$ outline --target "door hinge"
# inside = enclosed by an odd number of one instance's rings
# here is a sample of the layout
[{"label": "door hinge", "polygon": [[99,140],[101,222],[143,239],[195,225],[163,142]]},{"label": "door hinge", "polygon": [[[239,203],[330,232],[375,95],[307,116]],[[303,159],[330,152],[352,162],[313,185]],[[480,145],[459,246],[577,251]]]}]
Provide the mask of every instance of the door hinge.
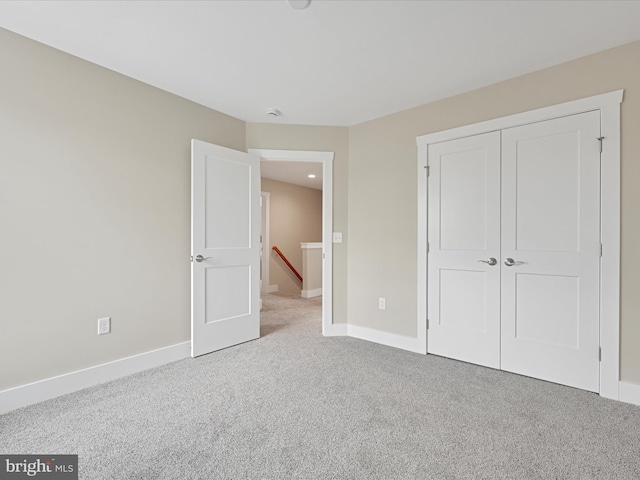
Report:
[{"label": "door hinge", "polygon": [[429,327],[429,320],[427,317],[426,322],[426,328],[428,331]]},{"label": "door hinge", "polygon": [[428,178],[430,175],[430,166],[426,165],[428,166],[423,167],[426,169],[426,174]]},{"label": "door hinge", "polygon": [[597,139],[600,143],[600,153],[604,152],[603,151],[603,141],[605,137],[601,136],[603,137],[598,137]]},{"label": "door hinge", "polygon": [[603,348],[599,347],[599,360],[601,363],[602,359],[602,349]]},{"label": "door hinge", "polygon": [[428,254],[430,250],[430,248],[429,241],[428,243],[427,241],[427,246],[426,250]]},{"label": "door hinge", "polygon": [[600,257],[604,256],[603,255],[603,245],[604,244],[600,243]]}]

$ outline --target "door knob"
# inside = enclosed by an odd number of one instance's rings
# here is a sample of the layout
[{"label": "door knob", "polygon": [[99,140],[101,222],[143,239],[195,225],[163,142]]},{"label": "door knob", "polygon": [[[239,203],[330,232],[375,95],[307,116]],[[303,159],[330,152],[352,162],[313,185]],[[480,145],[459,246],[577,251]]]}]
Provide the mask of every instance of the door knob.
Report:
[{"label": "door knob", "polygon": [[505,265],[510,267],[511,266],[524,264],[525,262],[520,261],[516,261],[512,258],[506,258],[504,262]]},{"label": "door knob", "polygon": [[212,258],[210,257],[204,257],[201,255],[197,255],[195,258],[195,259],[197,262],[201,262],[205,260]]},{"label": "door knob", "polygon": [[497,260],[493,257],[490,257],[489,260],[478,260],[478,262],[485,263],[491,266],[493,266],[497,264]]}]

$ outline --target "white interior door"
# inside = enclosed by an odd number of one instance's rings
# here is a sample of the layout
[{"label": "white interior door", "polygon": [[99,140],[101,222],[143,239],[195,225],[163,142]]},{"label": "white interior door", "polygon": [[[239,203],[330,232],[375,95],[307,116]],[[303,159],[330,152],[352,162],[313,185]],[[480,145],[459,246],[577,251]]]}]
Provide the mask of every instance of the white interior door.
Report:
[{"label": "white interior door", "polygon": [[428,239],[429,244],[428,265],[428,317],[429,321],[428,352],[495,368],[500,368],[500,266],[498,262],[500,257],[500,131],[431,145],[428,151],[430,171],[428,197]]},{"label": "white interior door", "polygon": [[599,391],[599,277],[600,255],[600,125],[599,111],[581,114],[504,130],[502,145],[502,369],[592,391]]},{"label": "white interior door", "polygon": [[191,351],[194,357],[254,339],[259,337],[260,325],[259,308],[260,254],[259,250],[260,222],[260,176],[259,157],[196,140],[192,140],[192,328]]}]

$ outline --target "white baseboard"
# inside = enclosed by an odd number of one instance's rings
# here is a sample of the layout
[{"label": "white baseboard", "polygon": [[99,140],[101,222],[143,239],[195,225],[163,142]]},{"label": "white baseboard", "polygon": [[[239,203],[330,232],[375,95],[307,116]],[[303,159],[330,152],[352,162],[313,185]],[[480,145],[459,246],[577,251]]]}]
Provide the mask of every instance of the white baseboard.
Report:
[{"label": "white baseboard", "polygon": [[640,385],[621,381],[619,384],[619,400],[623,402],[634,404],[640,406]]},{"label": "white baseboard", "polygon": [[417,338],[409,337],[390,333],[365,327],[362,327],[349,324],[347,328],[347,335],[352,337],[377,343],[417,353],[425,353],[423,344],[422,346]]},{"label": "white baseboard", "polygon": [[323,290],[322,288],[318,288],[316,289],[306,290],[302,290],[301,293],[301,297],[306,298],[311,298],[315,297],[322,296]]},{"label": "white baseboard", "polygon": [[266,286],[263,290],[263,293],[273,293],[278,292],[278,286],[277,284],[275,285],[270,285]]},{"label": "white baseboard", "polygon": [[53,398],[148,369],[176,361],[190,356],[190,342],[177,344],[80,370],[13,388],[0,392],[0,414],[19,408]]},{"label": "white baseboard", "polygon": [[330,336],[347,336],[347,329],[348,327],[346,323],[342,323],[340,324],[331,324],[327,328],[323,330],[323,336],[329,337]]}]

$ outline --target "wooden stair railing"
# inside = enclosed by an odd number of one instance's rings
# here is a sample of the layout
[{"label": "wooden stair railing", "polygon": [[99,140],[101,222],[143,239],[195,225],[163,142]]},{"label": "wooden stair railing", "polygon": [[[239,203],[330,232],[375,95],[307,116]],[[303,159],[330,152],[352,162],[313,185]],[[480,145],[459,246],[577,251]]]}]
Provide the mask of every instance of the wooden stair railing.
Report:
[{"label": "wooden stair railing", "polygon": [[303,278],[288,260],[280,250],[275,244],[272,248],[276,253],[284,262],[292,272],[298,279],[301,282],[303,282]]}]

